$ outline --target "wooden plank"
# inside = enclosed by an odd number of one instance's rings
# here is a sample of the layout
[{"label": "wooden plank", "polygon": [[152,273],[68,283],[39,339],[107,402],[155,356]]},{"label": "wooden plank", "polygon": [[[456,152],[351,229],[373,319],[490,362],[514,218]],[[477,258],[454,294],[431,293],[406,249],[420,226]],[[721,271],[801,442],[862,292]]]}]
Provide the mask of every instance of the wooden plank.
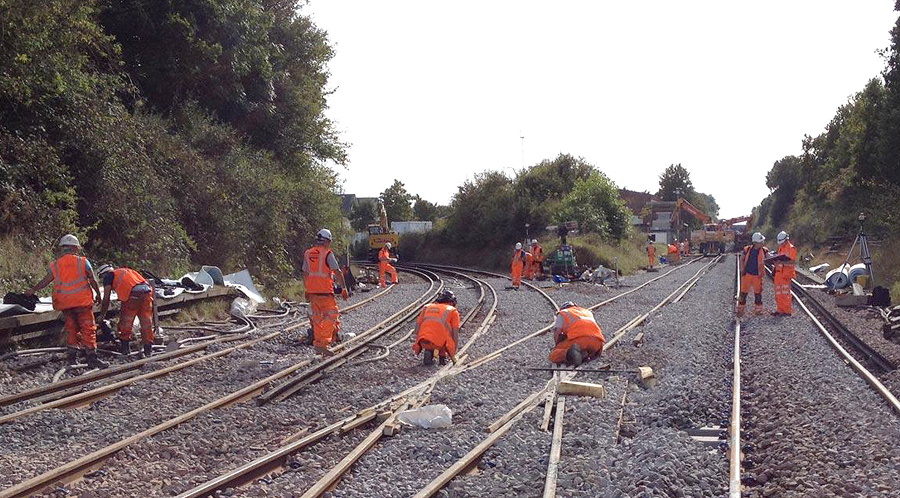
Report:
[{"label": "wooden plank", "polygon": [[558,384],[557,391],[560,395],[569,395],[586,396],[600,398],[604,398],[606,394],[604,386],[599,384],[573,381],[563,381]]},{"label": "wooden plank", "polygon": [[558,474],[559,462],[561,454],[561,440],[563,432],[563,422],[566,400],[565,396],[559,396],[557,401],[556,414],[554,425],[553,437],[551,445],[551,450],[544,490],[543,495],[544,498],[555,498]]},{"label": "wooden plank", "polygon": [[256,390],[309,364],[311,360],[304,360],[256,382],[222,398],[218,399],[129,437],[112,444],[32,478],[0,491],[0,498],[15,498],[29,496],[46,487],[61,481],[74,472],[137,442],[183,423],[203,413],[217,408]]}]

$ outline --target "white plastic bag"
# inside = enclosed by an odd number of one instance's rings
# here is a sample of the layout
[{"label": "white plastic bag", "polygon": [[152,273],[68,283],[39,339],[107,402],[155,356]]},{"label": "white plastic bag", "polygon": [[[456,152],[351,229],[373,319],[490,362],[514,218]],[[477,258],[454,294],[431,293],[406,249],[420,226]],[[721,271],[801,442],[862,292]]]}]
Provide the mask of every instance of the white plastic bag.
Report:
[{"label": "white plastic bag", "polygon": [[256,303],[241,297],[237,297],[232,302],[230,308],[230,315],[237,318],[242,318],[246,319],[246,315],[251,315],[255,313],[257,309]]},{"label": "white plastic bag", "polygon": [[428,429],[433,428],[443,428],[450,427],[452,423],[452,411],[445,405],[440,404],[436,405],[429,405],[414,409],[403,411],[398,414],[398,420],[403,423]]}]

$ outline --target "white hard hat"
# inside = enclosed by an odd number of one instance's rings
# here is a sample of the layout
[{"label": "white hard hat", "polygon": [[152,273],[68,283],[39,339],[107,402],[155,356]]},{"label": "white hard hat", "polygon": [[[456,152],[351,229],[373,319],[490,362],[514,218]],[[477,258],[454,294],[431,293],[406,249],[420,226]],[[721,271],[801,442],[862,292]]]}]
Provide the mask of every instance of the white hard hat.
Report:
[{"label": "white hard hat", "polygon": [[752,242],[755,243],[762,243],[766,240],[765,239],[764,235],[759,232],[755,232],[752,236]]},{"label": "white hard hat", "polygon": [[533,244],[537,244],[538,243],[537,239],[532,239],[531,243]]},{"label": "white hard hat", "polygon": [[392,244],[390,242],[386,242],[384,246],[388,249],[391,249],[392,248]]},{"label": "white hard hat", "polygon": [[59,246],[69,246],[80,247],[79,242],[75,235],[70,234],[66,234],[61,238],[59,242]]},{"label": "white hard hat", "polygon": [[107,273],[112,271],[115,269],[109,264],[103,264],[98,268],[97,273],[98,276],[102,276]]},{"label": "white hard hat", "polygon": [[522,243],[518,242],[515,246],[515,249],[518,250],[522,249]]},{"label": "white hard hat", "polygon": [[776,240],[778,244],[782,244],[783,242],[789,238],[789,234],[784,231],[780,231],[782,232],[779,232],[776,238]]},{"label": "white hard hat", "polygon": [[325,229],[323,228],[317,232],[316,238],[322,240],[326,240],[331,241],[332,239],[332,235],[330,231],[331,230]]}]

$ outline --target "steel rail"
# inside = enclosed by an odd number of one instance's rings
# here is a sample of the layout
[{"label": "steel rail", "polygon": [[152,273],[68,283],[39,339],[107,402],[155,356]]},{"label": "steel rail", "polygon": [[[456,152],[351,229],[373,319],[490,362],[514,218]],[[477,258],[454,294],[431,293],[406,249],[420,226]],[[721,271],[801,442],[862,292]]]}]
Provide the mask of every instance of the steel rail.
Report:
[{"label": "steel rail", "polygon": [[[252,333],[220,337],[204,343],[179,349],[171,352],[134,361],[126,364],[116,365],[104,370],[100,370],[74,377],[61,381],[31,388],[12,394],[0,397],[0,407],[21,402],[61,391],[69,391],[73,388],[105,379],[133,370],[140,369],[147,364],[173,359],[203,350],[214,344],[222,343],[245,339],[252,339]],[[388,288],[379,293],[339,310],[341,314],[346,313],[371,301],[380,297],[392,289]],[[284,334],[309,324],[307,319],[279,331]]]},{"label": "steel rail", "polygon": [[[734,323],[733,366],[732,393],[732,405],[730,425],[729,450],[729,498],[741,498],[741,483],[741,368],[740,345],[741,323],[740,317],[735,317]],[[735,302],[737,301],[740,288],[739,258],[735,257]]]}]

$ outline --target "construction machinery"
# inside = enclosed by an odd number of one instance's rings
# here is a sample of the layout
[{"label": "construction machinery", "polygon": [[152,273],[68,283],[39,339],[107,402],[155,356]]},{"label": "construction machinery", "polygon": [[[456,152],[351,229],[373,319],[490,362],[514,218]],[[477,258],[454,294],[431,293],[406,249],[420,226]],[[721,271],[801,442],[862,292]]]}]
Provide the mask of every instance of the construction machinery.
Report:
[{"label": "construction machinery", "polygon": [[[750,215],[725,220],[721,220],[717,223],[706,223],[701,230],[696,230],[691,232],[691,243],[698,246],[700,252],[704,255],[716,255],[739,248],[743,245],[743,236],[747,233],[747,229],[752,223],[754,216]],[[742,223],[746,223],[744,227],[735,226]]]},{"label": "construction machinery", "polygon": [[392,246],[390,250],[393,256],[396,257],[399,244],[399,234],[390,230],[387,215],[383,203],[377,202],[378,219],[378,223],[367,225],[369,253],[369,260],[373,262],[378,262],[378,253],[388,242]]}]

